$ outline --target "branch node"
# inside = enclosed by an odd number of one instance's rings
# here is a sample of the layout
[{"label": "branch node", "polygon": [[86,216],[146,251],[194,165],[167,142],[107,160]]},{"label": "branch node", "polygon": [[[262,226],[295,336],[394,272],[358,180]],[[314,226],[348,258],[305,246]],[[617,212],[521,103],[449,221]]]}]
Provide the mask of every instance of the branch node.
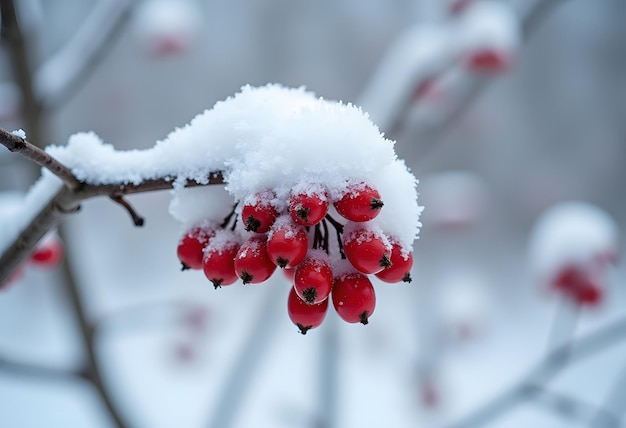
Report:
[{"label": "branch node", "polygon": [[77,205],[74,207],[68,209],[63,207],[58,203],[54,201],[53,208],[54,210],[62,214],[72,214],[80,211],[81,209],[81,205]]},{"label": "branch node", "polygon": [[[126,209],[130,216],[135,226],[140,227],[144,225],[145,221],[143,217],[139,215],[129,203],[124,199],[123,194],[115,193],[108,196],[112,199],[112,200]],[[121,191],[125,191],[125,185],[120,186]]]}]

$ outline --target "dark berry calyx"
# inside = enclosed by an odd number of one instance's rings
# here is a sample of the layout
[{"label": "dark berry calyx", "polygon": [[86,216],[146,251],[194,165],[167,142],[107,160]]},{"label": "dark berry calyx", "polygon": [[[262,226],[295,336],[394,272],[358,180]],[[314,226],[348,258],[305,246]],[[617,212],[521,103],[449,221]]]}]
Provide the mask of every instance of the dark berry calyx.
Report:
[{"label": "dark berry calyx", "polygon": [[309,221],[309,214],[310,210],[307,206],[307,208],[301,207],[303,208],[299,208],[296,212],[296,216],[301,220],[306,223]]},{"label": "dark berry calyx", "polygon": [[181,271],[183,271],[190,270],[191,268],[191,267],[184,263],[181,263]]},{"label": "dark berry calyx", "polygon": [[382,200],[378,198],[372,197],[370,201],[370,206],[372,210],[380,210],[384,205],[383,201]]},{"label": "dark berry calyx", "polygon": [[386,254],[385,253],[379,261],[379,266],[385,268],[390,268],[393,264],[390,259],[390,257]]},{"label": "dark berry calyx", "polygon": [[251,283],[254,278],[253,275],[252,275],[245,271],[242,271],[240,277],[244,285],[247,284]]},{"label": "dark berry calyx", "polygon": [[314,304],[317,297],[317,291],[315,288],[311,287],[306,289],[302,291],[302,296],[304,300],[307,304]]},{"label": "dark berry calyx", "polygon": [[256,232],[259,228],[261,226],[261,222],[255,218],[251,215],[246,218],[245,225],[245,230],[251,232]]},{"label": "dark berry calyx", "polygon": [[306,333],[313,327],[311,326],[305,326],[299,323],[297,324],[296,324],[299,330],[299,331],[302,335],[306,335]]},{"label": "dark berry calyx", "polygon": [[410,283],[412,282],[412,278],[409,272],[407,272],[402,279],[402,281],[406,283]]},{"label": "dark berry calyx", "polygon": [[277,266],[281,268],[285,268],[288,265],[289,261],[288,259],[285,259],[279,256],[278,258],[277,256],[276,262]]},{"label": "dark berry calyx", "polygon": [[218,278],[220,279],[212,279],[210,280],[212,283],[215,289],[221,288],[223,282],[223,278]]},{"label": "dark berry calyx", "polygon": [[367,325],[369,321],[368,320],[369,316],[369,312],[367,311],[365,311],[360,314],[359,315],[360,324],[361,322],[363,325]]}]

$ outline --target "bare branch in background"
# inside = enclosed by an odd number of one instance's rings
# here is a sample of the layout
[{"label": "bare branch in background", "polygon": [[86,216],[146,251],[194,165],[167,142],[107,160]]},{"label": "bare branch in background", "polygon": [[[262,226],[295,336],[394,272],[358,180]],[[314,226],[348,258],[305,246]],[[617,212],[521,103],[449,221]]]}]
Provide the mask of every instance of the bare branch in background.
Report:
[{"label": "bare branch in background", "polygon": [[40,66],[34,75],[35,90],[42,106],[46,110],[58,107],[69,99],[84,82],[99,63],[117,38],[123,28],[130,14],[134,2],[129,0],[99,0],[70,40],[54,55]]}]

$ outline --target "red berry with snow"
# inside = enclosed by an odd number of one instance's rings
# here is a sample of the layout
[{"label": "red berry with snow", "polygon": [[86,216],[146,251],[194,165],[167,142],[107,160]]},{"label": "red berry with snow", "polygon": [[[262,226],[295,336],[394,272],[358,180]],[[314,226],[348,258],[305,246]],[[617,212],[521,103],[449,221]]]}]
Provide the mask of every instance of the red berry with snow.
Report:
[{"label": "red berry with snow", "polygon": [[288,314],[290,319],[298,328],[301,334],[306,334],[311,329],[318,327],[323,321],[326,315],[328,307],[328,298],[316,304],[311,304],[307,303],[300,298],[296,292],[294,287],[292,287],[288,299]]},{"label": "red berry with snow", "polygon": [[304,191],[296,192],[292,192],[288,203],[290,215],[295,223],[305,226],[311,226],[320,222],[326,215],[328,211],[329,199],[327,192],[322,189],[313,189],[308,192]]},{"label": "red berry with snow", "polygon": [[210,238],[215,235],[215,229],[212,225],[205,224],[195,226],[188,231],[179,241],[177,249],[177,255],[182,265],[182,270],[193,269],[201,269],[202,267],[203,252],[208,243]]},{"label": "red berry with snow", "polygon": [[234,266],[237,276],[242,280],[244,284],[255,284],[264,282],[272,275],[276,268],[276,266],[268,256],[267,247],[267,236],[263,234],[253,236],[246,240],[239,249],[234,260]]},{"label": "red berry with snow", "polygon": [[239,242],[233,233],[228,231],[219,231],[210,244],[206,248],[204,252],[203,265],[203,270],[205,275],[213,284],[215,288],[230,285],[237,281],[238,277],[237,273],[235,272],[234,261],[240,246]]},{"label": "red berry with snow", "polygon": [[385,282],[392,283],[396,283],[401,281],[409,283],[413,280],[412,279],[410,274],[413,263],[413,257],[412,252],[403,252],[402,248],[396,241],[392,245],[391,255],[390,258],[391,266],[382,270],[376,274],[376,277]]},{"label": "red berry with snow", "polygon": [[63,247],[59,238],[53,235],[47,238],[46,238],[39,243],[30,257],[30,262],[37,266],[45,268],[52,268],[57,266],[61,261],[63,257]]},{"label": "red berry with snow", "polygon": [[384,205],[379,193],[375,188],[365,183],[358,183],[349,185],[345,194],[338,200],[334,202],[334,207],[341,216],[351,221],[358,222],[363,222],[371,220],[377,216]]},{"label": "red berry with snow", "polygon": [[308,238],[306,232],[302,227],[295,224],[287,217],[283,217],[281,221],[276,222],[270,231],[267,243],[267,251],[270,258],[276,265],[282,268],[292,268],[296,266],[303,260],[306,255],[308,247]]},{"label": "red berry with snow", "polygon": [[367,324],[369,318],[374,312],[376,301],[375,293],[372,284],[365,274],[357,272],[349,272],[335,278],[332,291],[332,299],[334,307],[339,316],[346,322]]},{"label": "red berry with snow", "polygon": [[316,304],[326,300],[331,291],[333,280],[333,273],[327,255],[319,250],[311,250],[307,255],[303,261],[296,267],[294,278],[294,289],[300,298],[309,304]]},{"label": "red berry with snow", "polygon": [[272,200],[277,196],[271,191],[265,191],[256,193],[244,203],[241,215],[245,230],[257,233],[266,233],[279,215],[278,212],[272,203]]},{"label": "red berry with snow", "polygon": [[391,246],[382,234],[367,227],[348,223],[345,228],[342,241],[344,254],[350,263],[359,271],[365,274],[376,274],[384,269],[392,267],[391,254]]}]

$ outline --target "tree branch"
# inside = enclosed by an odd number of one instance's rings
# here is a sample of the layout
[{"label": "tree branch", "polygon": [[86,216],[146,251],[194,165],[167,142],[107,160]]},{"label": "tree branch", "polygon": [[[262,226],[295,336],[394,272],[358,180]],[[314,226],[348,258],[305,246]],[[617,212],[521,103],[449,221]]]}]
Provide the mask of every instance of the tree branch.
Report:
[{"label": "tree branch", "polygon": [[[9,244],[0,257],[0,283],[6,280],[23,262],[32,252],[39,240],[49,231],[58,225],[64,216],[78,211],[83,200],[99,196],[107,196],[118,202],[123,195],[169,189],[173,188],[176,177],[165,177],[145,180],[139,183],[131,183],[121,182],[101,184],[84,183],[78,180],[68,168],[45,152],[30,144],[25,140],[10,133],[5,130],[0,129],[0,143],[10,150],[21,154],[30,160],[48,169],[63,181],[64,186],[48,201],[43,206],[21,232],[13,242]],[[208,175],[206,182],[200,183],[188,179],[185,184],[186,187],[219,184],[224,184],[223,174],[219,171]],[[133,220],[139,220],[138,216]]]},{"label": "tree branch", "polygon": [[25,363],[13,360],[6,357],[0,356],[0,370],[8,373],[23,376],[41,378],[54,381],[60,380],[77,379],[87,380],[90,379],[87,370],[82,368],[73,370],[53,367],[47,367],[42,365]]},{"label": "tree branch", "polygon": [[37,97],[33,85],[33,75],[30,62],[32,59],[28,57],[28,43],[20,27],[13,0],[0,0],[0,10],[2,18],[2,39],[7,41],[10,58],[10,63],[13,69],[14,77],[22,93],[23,99],[22,108],[28,130],[31,136],[31,140],[37,145],[41,145],[42,106]]},{"label": "tree branch", "polygon": [[71,189],[77,189],[81,184],[70,170],[70,169],[41,149],[30,143],[24,139],[5,130],[0,128],[0,143],[6,147],[12,152],[18,153],[35,163],[49,170],[63,181],[66,186]]},{"label": "tree branch", "polygon": [[83,345],[87,354],[88,368],[88,372],[89,378],[96,389],[103,403],[107,409],[117,428],[127,428],[129,427],[115,405],[114,401],[105,383],[100,363],[97,356],[95,338],[95,331],[92,321],[88,318],[85,308],[84,299],[74,276],[67,257],[64,257],[62,263],[66,278],[63,282],[74,314],[79,325]]},{"label": "tree branch", "polygon": [[[429,145],[423,149],[426,151],[438,143],[445,133],[449,129],[455,124],[486,89],[490,83],[494,81],[494,77],[474,73],[464,72],[463,78],[464,82],[459,87],[453,104],[449,106],[439,119],[431,124],[426,125],[422,123],[422,127],[414,130],[418,133],[416,140],[425,142]],[[526,42],[549,13],[561,2],[566,0],[537,0],[522,13],[520,24],[522,40]],[[446,79],[446,77],[459,72],[460,65],[452,62],[447,69],[442,69],[435,77],[439,79]],[[387,130],[392,133],[405,126],[406,115],[397,119],[393,130]],[[401,110],[406,112],[416,107],[407,105]]]},{"label": "tree branch", "polygon": [[504,412],[532,396],[539,391],[536,385],[544,385],[554,376],[568,365],[594,354],[610,346],[619,344],[626,336],[626,318],[622,318],[578,339],[560,346],[547,354],[547,356],[516,385],[467,417],[456,423],[451,424],[447,428],[469,428],[483,426],[501,416]]},{"label": "tree branch", "polygon": [[80,27],[62,49],[44,63],[35,73],[35,80],[36,88],[42,107],[47,110],[57,107],[70,98],[91,73],[114,42],[129,17],[134,2],[129,0],[99,0],[91,12],[83,21]]}]

